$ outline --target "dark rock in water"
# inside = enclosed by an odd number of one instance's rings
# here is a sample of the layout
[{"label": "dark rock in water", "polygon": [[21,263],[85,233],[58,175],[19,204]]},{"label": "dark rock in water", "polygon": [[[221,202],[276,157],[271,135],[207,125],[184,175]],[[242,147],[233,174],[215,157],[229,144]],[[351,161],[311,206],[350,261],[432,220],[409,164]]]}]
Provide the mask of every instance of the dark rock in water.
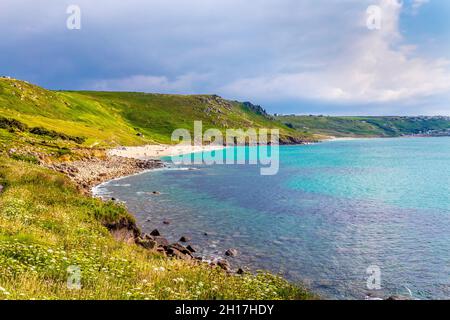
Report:
[{"label": "dark rock in water", "polygon": [[241,268],[240,268],[235,272],[240,275],[244,274],[244,270]]},{"label": "dark rock in water", "polygon": [[150,235],[155,236],[161,236],[160,232],[156,229],[154,229],[150,234]]},{"label": "dark rock in water", "polygon": [[170,221],[166,220],[165,221],[164,219],[163,224],[168,225],[170,225]]},{"label": "dark rock in water", "polygon": [[191,251],[189,249],[178,243],[174,243],[169,246],[169,248],[175,249],[183,253],[184,254],[186,254],[191,255]]},{"label": "dark rock in water", "polygon": [[226,260],[221,260],[217,261],[217,266],[226,271],[230,271],[230,265],[228,261]]},{"label": "dark rock in water", "polygon": [[166,254],[167,252],[168,256],[175,257],[179,259],[186,260],[191,260],[193,257],[190,251],[186,248],[180,244],[176,243],[169,245],[166,249]]},{"label": "dark rock in water", "polygon": [[160,236],[154,236],[154,241],[156,241],[159,247],[160,246],[165,247],[169,245],[169,241],[165,238]]},{"label": "dark rock in water", "polygon": [[152,194],[155,195],[160,195],[161,193],[157,191],[153,191]]},{"label": "dark rock in water", "polygon": [[236,249],[228,249],[225,253],[226,256],[233,257],[237,256],[238,252]]},{"label": "dark rock in water", "polygon": [[151,239],[141,238],[137,238],[135,243],[147,249],[151,250],[157,247],[158,243],[155,241]]},{"label": "dark rock in water", "polygon": [[189,244],[186,248],[191,252],[194,253],[197,251],[190,245]]},{"label": "dark rock in water", "polygon": [[208,236],[208,233],[204,232],[203,234],[204,236]]},{"label": "dark rock in water", "polygon": [[182,236],[179,241],[182,242],[186,242],[190,241],[190,238],[185,236]]},{"label": "dark rock in water", "polygon": [[400,300],[411,300],[412,298],[407,296],[403,296],[396,295],[392,296],[391,296],[385,300],[391,300],[395,301]]}]

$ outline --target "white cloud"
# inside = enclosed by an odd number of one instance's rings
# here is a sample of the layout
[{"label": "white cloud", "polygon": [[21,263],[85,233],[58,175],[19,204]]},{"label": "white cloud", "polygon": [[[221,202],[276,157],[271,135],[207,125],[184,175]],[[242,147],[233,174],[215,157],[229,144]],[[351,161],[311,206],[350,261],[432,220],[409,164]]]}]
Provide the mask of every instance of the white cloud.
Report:
[{"label": "white cloud", "polygon": [[245,96],[250,94],[254,97],[264,97],[275,100],[282,96],[292,99],[308,99],[350,103],[382,103],[398,101],[404,101],[444,93],[450,91],[450,74],[449,70],[450,62],[444,59],[433,60],[422,58],[416,55],[415,47],[404,43],[399,30],[399,17],[403,6],[395,0],[382,0],[378,3],[382,9],[382,29],[377,31],[365,31],[349,43],[347,50],[337,52],[335,57],[331,59],[325,67],[311,71],[303,72],[284,72],[245,78],[237,80],[225,86],[223,90],[231,95]]}]

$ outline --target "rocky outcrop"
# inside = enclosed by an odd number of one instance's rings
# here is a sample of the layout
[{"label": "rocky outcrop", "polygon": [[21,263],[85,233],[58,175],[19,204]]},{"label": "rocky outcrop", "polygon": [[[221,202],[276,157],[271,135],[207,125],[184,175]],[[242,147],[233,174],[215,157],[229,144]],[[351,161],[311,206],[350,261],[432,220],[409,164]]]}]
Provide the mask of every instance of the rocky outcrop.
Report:
[{"label": "rocky outcrop", "polygon": [[166,247],[166,251],[167,255],[173,257],[185,260],[190,260],[194,258],[191,251],[182,245],[178,243],[174,243]]},{"label": "rocky outcrop", "polygon": [[[135,244],[143,248],[168,257],[190,261],[197,263],[204,263],[203,258],[194,255],[196,251],[191,245],[185,246],[177,242],[172,244],[164,237],[160,233],[157,229],[153,230],[151,234],[142,233],[137,227],[134,222],[127,221],[125,218],[116,223],[104,224],[118,241],[122,241],[131,244]],[[225,259],[220,259],[216,261],[208,264],[213,268],[217,267],[229,273],[233,273],[230,263]],[[236,249],[228,249],[226,255],[229,256],[234,256],[238,253]],[[245,274],[243,270],[239,268],[235,273],[239,275]]]},{"label": "rocky outcrop", "polygon": [[217,263],[216,263],[218,267],[219,267],[225,271],[231,271],[231,268],[229,262],[226,260],[222,259],[222,260],[217,261]]},{"label": "rocky outcrop", "polygon": [[243,102],[242,105],[255,113],[259,115],[261,115],[269,119],[274,119],[265,111],[267,110],[263,109],[260,105],[255,105],[250,102],[246,101],[248,102]]},{"label": "rocky outcrop", "polygon": [[235,249],[229,249],[225,251],[225,255],[230,257],[234,257],[238,255],[238,251]]},{"label": "rocky outcrop", "polygon": [[158,246],[163,247],[167,247],[169,245],[169,241],[165,238],[161,236],[154,236],[154,240],[157,242]]},{"label": "rocky outcrop", "polygon": [[104,223],[104,225],[111,233],[116,240],[121,241],[128,243],[135,243],[140,236],[141,232],[134,222],[129,220],[125,218],[123,218],[118,221],[111,223]]},{"label": "rocky outcrop", "polygon": [[279,137],[280,139],[280,145],[301,145],[314,143],[319,141],[315,140],[307,139],[295,136],[285,135]]},{"label": "rocky outcrop", "polygon": [[129,244],[134,243],[146,249],[164,254],[164,255],[185,260],[190,260],[195,258],[192,254],[196,251],[190,246],[186,247],[178,243],[170,244],[168,240],[162,236],[157,229],[154,230],[149,234],[142,233],[133,221],[128,220],[123,217],[120,221],[113,223],[104,223],[105,227],[109,230],[116,240],[125,242]]},{"label": "rocky outcrop", "polygon": [[[143,233],[134,222],[126,218],[122,218],[120,221],[112,223],[104,223],[104,225],[111,233],[116,240],[131,244],[135,244],[145,249],[168,257],[190,261],[194,263],[208,263],[211,267],[215,268],[217,267],[229,273],[234,273],[229,262],[225,259],[220,259],[214,262],[210,262],[204,261],[202,257],[195,255],[196,251],[191,245],[183,245],[178,242],[174,243],[170,243],[165,237],[163,237],[158,229],[154,229],[150,234]],[[237,249],[229,249],[225,252],[225,256],[230,257],[234,257],[239,254]],[[179,240],[185,242],[190,241],[189,237],[183,236]],[[239,268],[235,273],[238,275],[244,274],[244,270]]]}]

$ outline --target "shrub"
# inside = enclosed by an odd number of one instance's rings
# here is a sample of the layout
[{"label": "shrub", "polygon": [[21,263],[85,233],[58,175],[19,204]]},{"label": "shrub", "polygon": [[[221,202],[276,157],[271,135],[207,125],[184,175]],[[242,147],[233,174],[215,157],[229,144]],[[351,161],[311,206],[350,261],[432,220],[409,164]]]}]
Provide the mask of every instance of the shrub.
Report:
[{"label": "shrub", "polygon": [[5,129],[7,129],[11,131],[17,130],[20,131],[26,131],[28,128],[25,124],[17,120],[13,119],[6,118],[4,117],[0,117],[0,128]]},{"label": "shrub", "polygon": [[15,160],[27,162],[35,164],[37,164],[39,163],[38,159],[35,156],[31,155],[27,155],[19,154],[13,153],[15,154],[11,154],[10,157]]},{"label": "shrub", "polygon": [[96,220],[100,221],[103,224],[112,224],[117,223],[124,218],[127,221],[134,223],[135,221],[134,217],[128,213],[127,209],[122,205],[118,205],[112,201],[107,202],[91,203],[92,207],[92,213]]},{"label": "shrub", "polygon": [[61,148],[56,151],[59,158],[60,157],[64,155],[67,155],[72,153],[70,149],[66,147],[62,147],[64,148]]},{"label": "shrub", "polygon": [[43,136],[47,136],[56,139],[69,140],[79,144],[83,143],[85,140],[85,138],[76,136],[72,136],[67,134],[57,132],[53,130],[49,130],[45,128],[41,127],[35,127],[29,130],[29,132],[33,134]]}]

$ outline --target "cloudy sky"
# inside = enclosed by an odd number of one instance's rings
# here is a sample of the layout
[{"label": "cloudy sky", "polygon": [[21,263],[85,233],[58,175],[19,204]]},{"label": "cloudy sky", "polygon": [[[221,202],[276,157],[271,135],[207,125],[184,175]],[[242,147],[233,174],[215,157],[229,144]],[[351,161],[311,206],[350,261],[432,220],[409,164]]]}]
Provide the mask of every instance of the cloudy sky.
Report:
[{"label": "cloudy sky", "polygon": [[[51,89],[79,89],[114,90],[177,93],[215,93],[230,99],[249,100],[262,105],[272,112],[282,113],[411,115],[418,114],[450,114],[450,1],[446,0],[355,0],[142,0],[33,0],[0,0],[0,73],[33,82]],[[78,5],[81,10],[81,30],[69,30],[66,23],[69,16],[66,11],[69,5]],[[368,7],[374,5],[381,10],[380,29],[368,28],[367,21],[374,21]]]}]

